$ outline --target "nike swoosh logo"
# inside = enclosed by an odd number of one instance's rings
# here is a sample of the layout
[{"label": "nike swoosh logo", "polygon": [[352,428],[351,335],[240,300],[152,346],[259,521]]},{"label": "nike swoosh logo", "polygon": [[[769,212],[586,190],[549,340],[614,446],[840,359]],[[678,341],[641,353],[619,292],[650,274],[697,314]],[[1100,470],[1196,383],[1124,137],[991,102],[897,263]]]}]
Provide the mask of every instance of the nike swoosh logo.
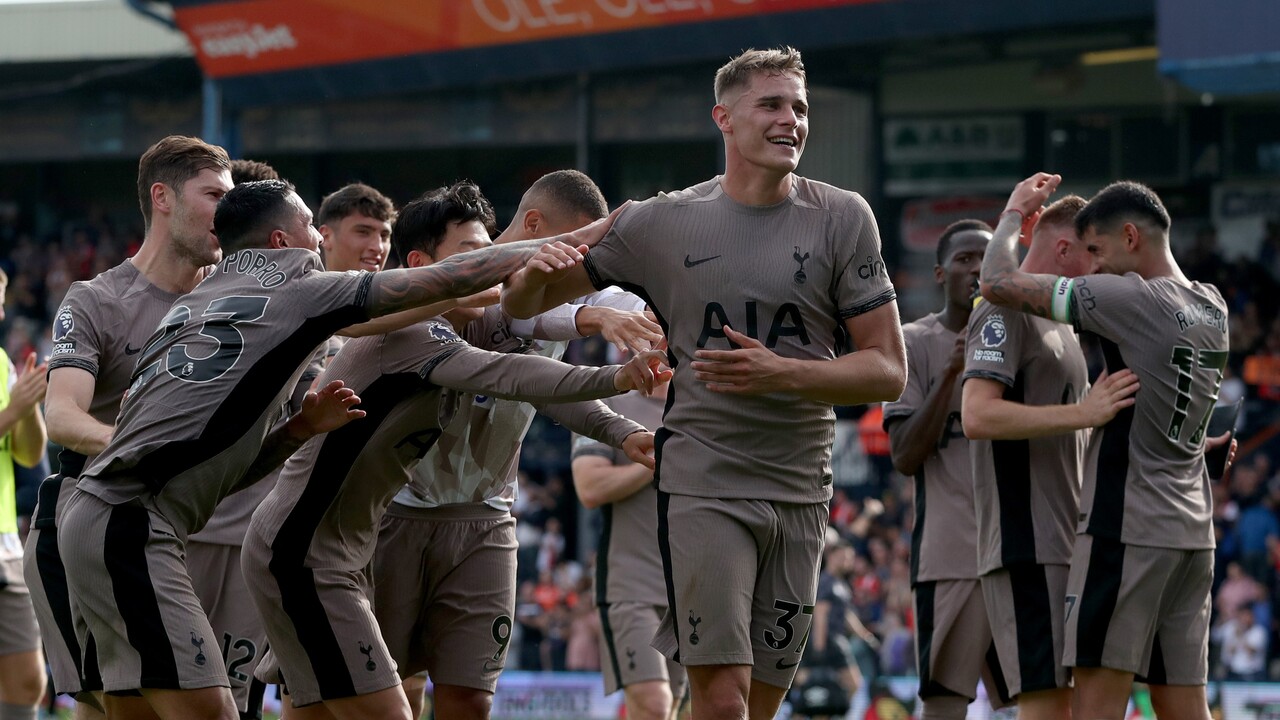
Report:
[{"label": "nike swoosh logo", "polygon": [[695,261],[691,259],[687,254],[683,264],[687,268],[692,268],[698,265],[720,258],[722,256],[720,255],[713,256]]},{"label": "nike swoosh logo", "polygon": [[494,663],[490,660],[486,660],[483,665],[485,672],[500,672],[504,669],[505,665],[501,664]]},{"label": "nike swoosh logo", "polygon": [[141,352],[141,348],[131,348],[127,343],[124,351],[126,355],[134,355]]},{"label": "nike swoosh logo", "polygon": [[776,669],[781,670],[789,669],[794,667],[799,664],[799,659],[795,662],[788,664],[784,664],[783,660],[779,659],[776,663]]}]

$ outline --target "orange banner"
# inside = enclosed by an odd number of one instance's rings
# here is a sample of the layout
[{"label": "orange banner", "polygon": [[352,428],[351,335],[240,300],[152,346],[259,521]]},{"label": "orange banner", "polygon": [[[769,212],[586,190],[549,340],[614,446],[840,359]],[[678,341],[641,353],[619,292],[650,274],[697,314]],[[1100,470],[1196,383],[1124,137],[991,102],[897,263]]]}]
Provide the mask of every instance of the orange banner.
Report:
[{"label": "orange banner", "polygon": [[265,0],[242,0],[176,8],[176,21],[190,39],[204,72],[214,78],[383,58],[599,34],[768,14],[872,3],[884,0]]}]

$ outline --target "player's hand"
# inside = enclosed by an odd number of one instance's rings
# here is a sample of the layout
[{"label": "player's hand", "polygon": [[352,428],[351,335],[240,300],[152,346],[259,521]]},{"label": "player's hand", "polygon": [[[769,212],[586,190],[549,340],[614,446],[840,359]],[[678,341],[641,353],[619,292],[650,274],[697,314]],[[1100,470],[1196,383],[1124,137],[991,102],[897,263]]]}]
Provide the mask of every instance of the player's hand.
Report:
[{"label": "player's hand", "polygon": [[585,246],[587,248],[593,247],[601,241],[612,227],[617,218],[628,208],[632,201],[628,200],[612,212],[608,216],[569,233],[566,233],[556,238],[567,244],[577,247]]},{"label": "player's hand", "polygon": [[967,329],[962,329],[958,335],[954,344],[953,349],[948,361],[946,372],[954,376],[960,375],[963,371],[966,363]]},{"label": "player's hand", "polygon": [[1229,440],[1230,442],[1227,459],[1224,468],[1224,473],[1233,465],[1238,447],[1238,442],[1233,436],[1233,432],[1228,432],[1218,436],[1206,438],[1205,445],[1205,451],[1207,452],[1220,447]]},{"label": "player's hand", "polygon": [[457,307],[462,308],[483,308],[498,304],[501,299],[502,289],[502,285],[498,284],[488,289],[468,296],[461,297],[456,300]]},{"label": "player's hand", "polygon": [[1138,377],[1128,368],[1113,374],[1103,373],[1080,403],[1089,427],[1099,427],[1106,424],[1122,409],[1133,405],[1137,399],[1133,396],[1140,387]]},{"label": "player's hand", "polygon": [[586,245],[572,246],[556,240],[543,245],[529,260],[524,268],[516,274],[524,274],[529,280],[539,284],[551,284],[561,279],[574,267],[583,261],[584,254],[588,249]]},{"label": "player's hand", "polygon": [[579,329],[583,335],[599,334],[607,341],[613,344],[621,353],[632,352],[639,353],[654,349],[655,345],[664,339],[661,326],[649,317],[647,313],[625,311],[603,306],[583,306],[578,312],[576,319]]},{"label": "player's hand", "polygon": [[664,367],[665,354],[654,349],[637,354],[617,371],[614,377],[615,388],[623,393],[637,389],[646,395],[651,395],[655,387],[669,381],[672,376],[672,371]]},{"label": "player's hand", "polygon": [[[1016,210],[1022,213],[1024,222],[1036,215],[1061,182],[1060,175],[1039,172],[1016,185],[1006,205],[1006,210]],[[1023,231],[1029,230],[1024,224]]]},{"label": "player's hand", "polygon": [[759,341],[737,331],[726,325],[723,329],[727,339],[740,347],[732,350],[700,350],[695,353],[696,360],[691,365],[696,380],[707,383],[708,389],[714,392],[746,394],[754,395],[788,391],[791,387],[787,361],[766,347]]},{"label": "player's hand", "polygon": [[353,407],[360,403],[360,399],[352,389],[345,387],[341,380],[333,380],[317,391],[309,391],[304,398],[301,410],[289,422],[289,431],[299,439],[337,430],[353,420],[365,417],[366,412]]},{"label": "player's hand", "polygon": [[34,352],[27,355],[21,366],[17,370],[17,377],[10,391],[10,405],[18,412],[24,415],[31,410],[44,399],[47,386],[47,363],[36,364],[36,356]]},{"label": "player's hand", "polygon": [[621,448],[629,459],[652,470],[656,467],[653,455],[655,446],[654,432],[636,432],[626,437]]}]

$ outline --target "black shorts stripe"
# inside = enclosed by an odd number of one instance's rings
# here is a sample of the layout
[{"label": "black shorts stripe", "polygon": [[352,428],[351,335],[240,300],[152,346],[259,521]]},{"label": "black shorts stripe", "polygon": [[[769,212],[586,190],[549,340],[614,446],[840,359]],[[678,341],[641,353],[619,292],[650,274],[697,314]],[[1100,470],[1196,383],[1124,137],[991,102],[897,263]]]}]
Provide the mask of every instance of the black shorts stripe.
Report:
[{"label": "black shorts stripe", "polygon": [[1155,635],[1147,675],[1134,678],[1139,682],[1157,685],[1168,685],[1168,676],[1159,633]]},{"label": "black shorts stripe", "polygon": [[1021,678],[1021,692],[1029,692],[1057,688],[1056,669],[1058,664],[1053,641],[1053,615],[1051,611],[1051,599],[1044,565],[1035,564],[1008,568],[1014,609],[1018,654],[1019,671]]},{"label": "black shorts stripe", "polygon": [[[1036,559],[1036,548],[1032,506],[1032,469],[1029,440],[992,440],[991,447],[999,506],[1001,560],[1004,567],[1019,563],[1034,563]],[[1025,374],[1019,371],[1012,387],[1005,388],[1004,400],[1021,404],[1025,402]]]},{"label": "black shorts stripe", "polygon": [[[71,610],[66,572],[57,543],[56,527],[54,522],[60,489],[65,477],[59,474],[45,479],[39,487],[39,517],[46,518],[47,522],[33,523],[34,547],[36,569],[58,632],[71,655],[77,674],[81,677],[81,691],[101,691],[102,685],[96,654],[96,647],[90,634],[83,653],[77,637]],[[66,692],[55,687],[55,692]]]},{"label": "black shorts stripe", "polygon": [[[129,643],[140,656],[140,688],[175,689],[181,687],[174,650],[163,620],[148,567],[147,548],[150,530],[150,518],[146,509],[136,504],[112,506],[108,520],[103,545],[105,565],[111,580],[115,605],[123,619]],[[197,648],[192,647],[192,658],[196,656]]]},{"label": "black shorts stripe", "polygon": [[262,716],[263,702],[266,688],[266,684],[254,677],[253,676],[250,683],[245,711],[240,713],[240,720],[261,720]]},{"label": "black shorts stripe", "polygon": [[[1129,444],[1135,405],[1120,410],[1111,421],[1095,432],[1103,432],[1096,468],[1096,478],[1093,502],[1089,510],[1087,532],[1096,538],[1103,537],[1120,540],[1122,531],[1127,479],[1129,467]],[[1094,335],[1103,353],[1108,372],[1113,374],[1127,367],[1116,343]]]},{"label": "black shorts stripe", "polygon": [[914,477],[914,487],[915,491],[914,502],[915,518],[911,538],[910,561],[910,582],[912,587],[916,587],[919,573],[919,568],[926,517],[926,475],[923,464]]},{"label": "black shorts stripe", "polygon": [[607,593],[610,567],[608,562],[611,549],[613,503],[608,503],[601,507],[602,521],[596,556],[595,601],[598,606],[603,607],[608,603]]},{"label": "black shorts stripe", "polygon": [[931,653],[934,628],[936,589],[937,581],[926,581],[915,584],[916,602],[917,662],[919,681],[919,695],[922,699],[938,694],[931,676]]},{"label": "black shorts stripe", "polygon": [[1124,545],[1113,539],[1093,536],[1085,582],[1078,603],[1078,610],[1075,665],[1081,667],[1101,667],[1103,651],[1110,622],[1115,610],[1121,585],[1124,554]]},{"label": "black shorts stripe", "polygon": [[615,643],[614,633],[608,615],[609,605],[605,603],[598,605],[603,636],[605,640],[611,668],[618,687],[624,687],[623,680],[620,669],[620,663]]},{"label": "black shorts stripe", "polygon": [[1010,690],[1005,680],[1003,670],[996,647],[993,640],[986,653],[985,659],[991,675],[995,688],[988,690],[993,690],[1001,705],[1009,705],[1013,699],[1010,694]]},{"label": "black shorts stripe", "polygon": [[671,495],[658,489],[657,494],[657,532],[659,548],[663,565],[664,578],[666,586],[668,603],[668,612],[672,619],[672,630],[675,635],[677,650],[673,659],[676,663],[680,662],[680,651],[679,616],[677,610],[670,541],[670,530],[668,514]]},{"label": "black shorts stripe", "polygon": [[55,521],[58,502],[63,481],[74,476],[69,476],[58,473],[45,478],[38,487],[36,511],[32,519],[31,527],[35,529],[56,529]]},{"label": "black shorts stripe", "polygon": [[[271,548],[272,552],[268,567],[280,590],[282,604],[308,657],[323,700],[338,699],[356,695],[354,680],[349,671],[337,636],[329,622],[326,610],[320,599],[312,570],[304,565],[312,540],[320,523],[337,496],[357,458],[392,410],[424,387],[424,381],[415,373],[398,373],[382,376],[360,392],[362,410],[366,410],[366,417],[330,433],[324,439],[303,493],[290,513],[281,524]],[[412,439],[424,454],[439,437],[438,429],[433,437]],[[375,643],[377,638],[357,638],[363,644]]]}]

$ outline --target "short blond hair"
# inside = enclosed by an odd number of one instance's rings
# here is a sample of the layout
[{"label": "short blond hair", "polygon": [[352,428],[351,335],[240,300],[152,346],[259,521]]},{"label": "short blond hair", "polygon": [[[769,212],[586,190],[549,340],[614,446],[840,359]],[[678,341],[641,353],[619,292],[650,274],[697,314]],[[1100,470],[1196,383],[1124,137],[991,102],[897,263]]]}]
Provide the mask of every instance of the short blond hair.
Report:
[{"label": "short blond hair", "polygon": [[716,101],[722,104],[728,91],[748,85],[753,76],[760,73],[768,74],[791,73],[798,76],[807,90],[807,80],[800,51],[790,46],[784,46],[780,48],[763,50],[749,49],[731,59],[716,72],[714,86]]}]

